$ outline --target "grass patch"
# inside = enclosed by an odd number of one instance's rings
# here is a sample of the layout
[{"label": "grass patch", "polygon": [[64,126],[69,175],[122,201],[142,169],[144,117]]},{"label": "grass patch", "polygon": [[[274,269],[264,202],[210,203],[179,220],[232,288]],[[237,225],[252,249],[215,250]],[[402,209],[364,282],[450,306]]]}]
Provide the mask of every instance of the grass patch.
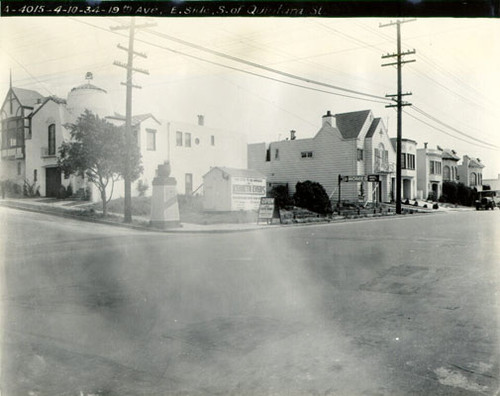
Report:
[{"label": "grass patch", "polygon": [[[223,212],[205,212],[203,209],[202,197],[198,196],[194,196],[178,195],[179,210],[181,222],[206,225],[213,224],[232,223],[230,224],[241,223],[252,223],[257,222],[257,212],[253,211]],[[151,197],[132,197],[132,215],[137,216],[150,217],[151,213]],[[108,212],[122,214],[124,211],[124,198],[120,198],[109,201],[108,205]],[[102,211],[102,203],[95,203],[91,207],[97,211]]]}]

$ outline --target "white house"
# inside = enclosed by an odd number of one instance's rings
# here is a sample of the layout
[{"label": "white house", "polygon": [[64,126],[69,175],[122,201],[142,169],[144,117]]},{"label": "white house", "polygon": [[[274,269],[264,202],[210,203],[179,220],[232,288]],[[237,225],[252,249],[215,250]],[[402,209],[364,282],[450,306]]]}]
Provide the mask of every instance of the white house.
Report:
[{"label": "white house", "polygon": [[[62,186],[71,185],[74,194],[82,195],[87,191],[91,191],[92,200],[99,200],[100,196],[93,185],[80,177],[65,177],[57,165],[58,149],[63,141],[70,139],[66,124],[75,122],[86,109],[116,125],[124,125],[125,117],[116,113],[106,91],[92,83],[92,73],[87,73],[85,83],[77,86],[70,91],[66,99],[53,96],[45,97],[36,91],[10,87],[1,109],[1,178],[10,180],[22,186],[25,182],[36,186],[41,196],[58,196]],[[233,132],[204,127],[204,117],[199,115],[197,124],[182,123],[160,120],[150,113],[132,116],[133,133],[140,149],[144,171],[140,178],[132,185],[132,195],[139,195],[139,184],[149,186],[146,195],[151,193],[151,183],[158,165],[170,160],[172,171],[171,176],[177,179],[179,192],[189,194],[202,190],[203,177],[213,166],[225,166],[239,168],[246,167],[246,141],[242,136]],[[113,197],[123,196],[124,190],[123,181],[119,181],[114,187]]]},{"label": "white house", "polygon": [[[383,121],[374,117],[371,110],[367,110],[333,115],[329,110],[322,118],[322,126],[313,138],[297,139],[293,130],[289,139],[270,143],[258,143],[248,145],[248,168],[257,170],[266,176],[269,188],[276,184],[287,184],[290,194],[294,194],[296,182],[310,180],[320,183],[332,198],[337,198],[339,175],[350,176],[376,175],[380,178],[381,196],[383,201],[390,201],[393,195],[395,168],[395,153]],[[342,200],[376,201],[379,197],[378,184],[366,181],[342,183],[341,189]]]}]

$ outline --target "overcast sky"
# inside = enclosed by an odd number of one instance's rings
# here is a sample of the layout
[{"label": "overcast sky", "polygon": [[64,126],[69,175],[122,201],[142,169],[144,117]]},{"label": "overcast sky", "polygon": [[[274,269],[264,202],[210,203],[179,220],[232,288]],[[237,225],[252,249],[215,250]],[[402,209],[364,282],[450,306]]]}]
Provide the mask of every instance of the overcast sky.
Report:
[{"label": "overcast sky", "polygon": [[[149,70],[150,75],[136,74],[133,81],[144,88],[134,91],[134,113],[152,113],[161,119],[196,123],[198,114],[204,114],[207,126],[227,129],[246,135],[249,142],[271,141],[287,138],[291,129],[296,130],[298,138],[311,137],[319,130],[322,115],[328,110],[337,113],[371,109],[376,117],[382,117],[392,138],[396,136],[396,109],[385,107],[384,95],[397,93],[397,76],[395,67],[380,67],[391,60],[381,59],[381,55],[396,52],[396,27],[378,27],[390,21],[382,18],[349,19],[345,18],[157,18],[137,19],[137,23],[151,22],[157,25],[137,33],[136,50],[147,53],[148,59],[137,57],[134,66]],[[480,158],[485,165],[483,178],[496,178],[500,171],[500,143],[498,125],[500,102],[500,21],[492,19],[424,18],[402,25],[402,50],[416,50],[416,54],[405,57],[416,61],[403,67],[403,92],[413,92],[406,99],[415,106],[405,108],[402,137],[417,140],[419,148],[427,141],[429,146],[455,149],[460,157],[465,154]],[[126,52],[117,48],[118,42],[127,47],[127,31],[111,32],[110,27],[128,23],[129,18],[107,18],[31,17],[27,18],[0,18],[0,94],[4,97],[8,89],[10,68],[14,86],[36,90],[43,95],[55,95],[65,98],[71,88],[85,82],[85,72],[94,72],[94,84],[107,90],[112,97],[117,112],[124,112],[125,88],[119,84],[125,79],[125,70],[112,65],[115,59],[126,63]],[[272,69],[276,72],[215,55],[214,51]],[[290,75],[345,89],[340,90],[303,81]]]}]

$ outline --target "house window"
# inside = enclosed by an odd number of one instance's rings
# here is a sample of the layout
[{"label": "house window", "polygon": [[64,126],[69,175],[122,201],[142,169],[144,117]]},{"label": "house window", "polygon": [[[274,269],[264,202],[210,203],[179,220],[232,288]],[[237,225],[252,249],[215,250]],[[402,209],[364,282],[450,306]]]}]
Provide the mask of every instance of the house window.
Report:
[{"label": "house window", "polygon": [[477,177],[476,173],[472,172],[474,173],[471,173],[470,178],[470,185],[472,186],[476,186],[477,184]]},{"label": "house window", "polygon": [[191,195],[193,191],[193,177],[191,173],[186,173],[185,176],[185,194],[187,195]]},{"label": "house window", "polygon": [[185,147],[191,147],[191,133],[185,133],[184,135],[185,143]]},{"label": "house window", "polygon": [[450,181],[451,176],[450,167],[448,166],[444,166],[443,169],[443,180],[446,181]]},{"label": "house window", "polygon": [[403,169],[407,169],[406,157],[406,153],[402,153],[401,156],[401,168]]},{"label": "house window", "polygon": [[275,153],[274,158],[275,160],[279,160],[279,149],[275,149]]},{"label": "house window", "polygon": [[430,174],[441,174],[441,163],[438,161],[430,161]]},{"label": "house window", "polygon": [[37,181],[37,170],[36,168],[33,172],[33,182],[36,183]]},{"label": "house window", "polygon": [[21,117],[17,117],[2,121],[2,148],[6,148],[21,147],[24,145],[24,132],[23,121]]},{"label": "house window", "polygon": [[156,130],[152,129],[146,129],[147,145],[147,150],[154,151],[156,150]]},{"label": "house window", "polygon": [[182,146],[183,144],[183,137],[182,132],[178,131],[176,133],[176,145],[178,146]]},{"label": "house window", "polygon": [[413,154],[406,154],[407,158],[406,162],[407,168],[408,169],[415,170],[415,155]]},{"label": "house window", "polygon": [[20,176],[21,174],[21,162],[17,162],[17,175]]},{"label": "house window", "polygon": [[363,159],[363,150],[358,148],[357,151],[357,159],[358,161],[362,161]]},{"label": "house window", "polygon": [[312,158],[313,156],[313,152],[311,151],[304,151],[306,152],[301,152],[301,158]]},{"label": "house window", "polygon": [[55,155],[56,153],[56,143],[55,128],[55,124],[51,124],[48,128],[48,155]]},{"label": "house window", "polygon": [[211,145],[214,146],[215,146],[215,136],[213,135],[211,135]]}]

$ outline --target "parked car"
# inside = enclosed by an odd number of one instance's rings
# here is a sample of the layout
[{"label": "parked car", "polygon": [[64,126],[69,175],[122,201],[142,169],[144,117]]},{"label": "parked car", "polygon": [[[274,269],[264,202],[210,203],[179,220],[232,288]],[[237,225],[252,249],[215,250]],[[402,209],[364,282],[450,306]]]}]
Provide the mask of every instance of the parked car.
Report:
[{"label": "parked car", "polygon": [[496,204],[493,198],[491,197],[482,197],[482,198],[478,200],[475,201],[476,210],[486,209],[485,210],[489,209],[493,210],[496,206]]}]

